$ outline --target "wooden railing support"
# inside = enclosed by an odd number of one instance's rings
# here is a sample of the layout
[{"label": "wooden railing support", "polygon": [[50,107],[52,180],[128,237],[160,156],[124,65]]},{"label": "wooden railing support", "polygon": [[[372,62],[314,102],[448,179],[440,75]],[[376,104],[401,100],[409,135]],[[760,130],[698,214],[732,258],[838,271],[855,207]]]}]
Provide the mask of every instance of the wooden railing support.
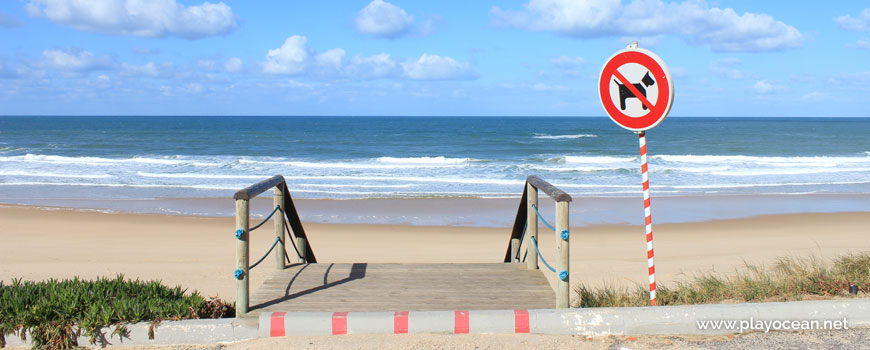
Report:
[{"label": "wooden railing support", "polygon": [[[525,254],[525,260],[528,269],[539,269],[539,258],[534,242],[538,242],[538,229],[539,217],[535,208],[539,208],[538,203],[538,197],[539,191],[545,193],[555,201],[556,218],[555,225],[555,243],[557,258],[553,263],[557,281],[555,285],[556,297],[556,308],[570,308],[570,241],[569,204],[572,200],[571,196],[535,175],[531,175],[527,178],[521,201],[511,234],[511,238],[504,262],[517,262],[521,252]],[[516,243],[520,243],[520,248],[516,247]],[[522,252],[522,245],[526,247]]]},{"label": "wooden railing support", "polygon": [[[250,280],[249,275],[250,269],[249,246],[251,229],[250,224],[250,200],[269,189],[273,187],[273,208],[279,208],[274,213],[274,233],[275,237],[274,258],[277,270],[282,270],[286,268],[286,238],[295,239],[299,252],[298,263],[316,263],[316,259],[310,245],[283,176],[276,175],[268,179],[259,182],[239,191],[234,194],[236,213],[236,269],[233,274],[236,280],[236,310],[238,315],[242,316],[249,312],[250,306],[249,302]],[[292,234],[285,238],[285,222]],[[267,256],[263,256],[262,261]],[[261,226],[257,225],[255,229]]]},{"label": "wooden railing support", "polygon": [[277,270],[282,270],[286,268],[285,261],[285,253],[286,255],[284,232],[284,203],[283,190],[284,183],[280,183],[274,187],[273,194],[273,207],[280,207],[279,211],[280,215],[273,215],[274,227],[274,231],[276,238],[278,241],[274,251],[274,257]]},{"label": "wooden railing support", "polygon": [[249,210],[249,200],[245,199],[238,199],[235,201],[236,217],[236,233],[241,229],[241,234],[237,235],[236,254],[236,311],[240,314],[244,314],[248,312],[249,304]]},{"label": "wooden railing support", "polygon": [[[570,303],[570,249],[569,240],[570,236],[569,225],[569,202],[556,202],[556,238],[556,250],[558,257],[558,261],[556,264],[557,275],[556,300],[556,308],[568,308]],[[565,276],[560,276],[564,272]]]},{"label": "wooden railing support", "polygon": [[538,240],[538,218],[533,206],[538,206],[538,192],[536,187],[527,182],[526,184],[527,196],[527,210],[526,234],[525,245],[527,250],[526,253],[526,261],[528,269],[538,269],[538,256],[534,250],[528,250],[533,247],[532,239]]}]

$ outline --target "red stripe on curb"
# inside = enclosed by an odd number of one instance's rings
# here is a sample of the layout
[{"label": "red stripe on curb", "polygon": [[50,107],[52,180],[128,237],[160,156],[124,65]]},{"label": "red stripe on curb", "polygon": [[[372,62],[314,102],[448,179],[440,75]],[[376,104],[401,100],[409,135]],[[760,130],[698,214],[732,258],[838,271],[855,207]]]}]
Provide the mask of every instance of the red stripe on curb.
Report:
[{"label": "red stripe on curb", "polygon": [[515,310],[515,333],[530,333],[529,318],[529,314],[527,310]]},{"label": "red stripe on curb", "polygon": [[347,318],[348,312],[334,312],[332,318],[332,334],[335,335],[347,334]]},{"label": "red stripe on curb", "polygon": [[275,312],[271,314],[270,321],[270,336],[273,337],[285,336],[285,322],[284,317],[287,312]]},{"label": "red stripe on curb", "polygon": [[408,334],[408,318],[409,314],[406,310],[405,312],[395,312],[394,319],[394,334]]},{"label": "red stripe on curb", "polygon": [[454,333],[457,334],[465,333],[469,333],[469,315],[468,311],[455,311],[455,326]]}]

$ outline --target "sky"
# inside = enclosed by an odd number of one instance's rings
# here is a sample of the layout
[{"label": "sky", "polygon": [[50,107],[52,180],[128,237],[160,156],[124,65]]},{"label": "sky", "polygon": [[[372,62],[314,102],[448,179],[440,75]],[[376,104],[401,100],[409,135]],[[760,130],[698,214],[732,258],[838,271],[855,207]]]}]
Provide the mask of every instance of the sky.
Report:
[{"label": "sky", "polygon": [[167,0],[5,0],[0,3],[0,115],[278,115],[473,116],[604,116],[596,85],[606,59],[633,41],[661,57],[672,74],[675,96],[670,116],[751,116],[870,117],[867,106],[870,81],[870,6],[866,1],[704,1],[620,0],[434,1],[236,1],[214,2]]}]

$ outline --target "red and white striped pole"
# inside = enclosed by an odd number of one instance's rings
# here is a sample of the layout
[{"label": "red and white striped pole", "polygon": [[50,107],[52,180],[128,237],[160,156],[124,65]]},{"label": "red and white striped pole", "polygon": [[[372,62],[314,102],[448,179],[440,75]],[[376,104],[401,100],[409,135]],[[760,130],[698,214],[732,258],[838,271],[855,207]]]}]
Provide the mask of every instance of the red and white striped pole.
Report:
[{"label": "red and white striped pole", "polygon": [[642,179],[644,206],[646,240],[648,263],[649,284],[650,296],[650,306],[656,306],[656,291],[655,276],[654,257],[651,213],[650,189],[648,172],[647,153],[645,133],[642,131],[638,133],[639,137],[640,152]]}]

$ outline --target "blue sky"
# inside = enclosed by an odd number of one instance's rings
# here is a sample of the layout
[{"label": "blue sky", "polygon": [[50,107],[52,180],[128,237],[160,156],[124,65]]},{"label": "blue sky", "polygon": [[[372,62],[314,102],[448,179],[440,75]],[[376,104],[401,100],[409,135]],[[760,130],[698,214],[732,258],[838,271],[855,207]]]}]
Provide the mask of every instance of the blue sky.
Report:
[{"label": "blue sky", "polygon": [[866,117],[870,76],[870,9],[864,1],[835,2],[602,0],[452,1],[230,1],[220,2],[148,0],[8,0],[0,3],[0,115],[36,114],[137,115],[499,115],[604,116],[595,85],[605,59],[634,40],[658,54],[668,64],[675,81],[675,96],[671,116],[785,116]]}]

